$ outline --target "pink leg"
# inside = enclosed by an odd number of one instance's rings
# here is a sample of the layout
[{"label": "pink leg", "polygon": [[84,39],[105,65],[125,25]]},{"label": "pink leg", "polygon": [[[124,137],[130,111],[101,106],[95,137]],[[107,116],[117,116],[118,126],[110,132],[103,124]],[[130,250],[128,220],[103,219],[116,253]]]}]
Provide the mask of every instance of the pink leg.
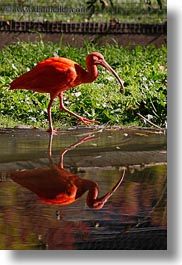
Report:
[{"label": "pink leg", "polygon": [[90,120],[86,118],[80,116],[73,112],[69,110],[64,106],[63,99],[63,92],[59,94],[60,104],[60,108],[64,111],[65,111],[74,116],[82,122],[87,126],[89,126],[90,123],[94,123],[98,124],[99,122],[95,120]]},{"label": "pink leg", "polygon": [[50,101],[48,105],[47,112],[48,110],[48,117],[49,125],[49,129],[46,131],[53,133],[51,132],[55,132],[54,131],[52,123],[51,107],[52,105],[53,99],[50,99]]},{"label": "pink leg", "polygon": [[[86,136],[77,142],[64,149],[60,154],[60,162],[59,164],[60,168],[64,168],[64,166],[63,159],[65,154],[69,151],[75,148],[79,145],[88,141],[92,140],[97,139],[95,136],[89,135],[87,136]],[[49,150],[51,150],[50,147]],[[52,147],[52,144],[51,145]]]}]

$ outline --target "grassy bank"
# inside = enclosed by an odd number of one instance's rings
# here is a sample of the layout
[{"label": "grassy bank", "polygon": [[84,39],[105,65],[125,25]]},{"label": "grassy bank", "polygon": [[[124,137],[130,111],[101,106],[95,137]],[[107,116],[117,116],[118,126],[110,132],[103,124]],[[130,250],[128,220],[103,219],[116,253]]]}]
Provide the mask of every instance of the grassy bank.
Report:
[{"label": "grassy bank", "polygon": [[[104,55],[106,60],[116,71],[125,82],[126,91],[124,95],[120,93],[120,88],[112,75],[103,68],[99,66],[99,77],[94,83],[81,85],[78,87],[65,92],[64,102],[66,107],[75,112],[88,118],[98,120],[102,125],[109,121],[111,125],[132,125],[147,126],[137,113],[139,113],[161,127],[165,127],[167,105],[166,98],[167,92],[166,88],[167,72],[166,68],[167,60],[167,50],[165,46],[159,49],[152,46],[143,47],[138,46],[133,49],[120,47],[117,44],[113,46],[107,44],[103,47],[86,43],[81,49],[50,43],[44,43],[41,40],[35,43],[29,43],[21,42],[11,45],[0,51],[0,127],[11,127],[17,124],[24,124],[42,127],[47,127],[47,107],[49,100],[49,95],[36,93],[31,91],[22,90],[10,91],[8,89],[10,82],[18,76],[32,68],[38,62],[46,58],[54,56],[61,56],[70,58],[85,67],[85,58],[88,53],[94,51],[99,51]],[[59,103],[55,99],[52,110],[54,124],[58,127],[68,127],[76,124],[77,120],[68,114],[59,110]]]},{"label": "grassy bank", "polygon": [[111,19],[116,19],[125,22],[157,23],[161,23],[167,21],[167,1],[165,0],[156,1],[156,0],[145,1],[143,0],[139,1],[133,0],[126,1],[116,0],[103,0],[105,1],[97,0],[86,1],[84,0],[68,0],[60,2],[59,0],[49,0],[45,1],[41,0],[37,1],[33,0],[13,0],[9,1],[5,0],[0,0],[0,19],[5,20],[38,21],[42,21],[49,20],[47,21],[82,22],[86,22],[90,21],[99,22],[108,21]]}]

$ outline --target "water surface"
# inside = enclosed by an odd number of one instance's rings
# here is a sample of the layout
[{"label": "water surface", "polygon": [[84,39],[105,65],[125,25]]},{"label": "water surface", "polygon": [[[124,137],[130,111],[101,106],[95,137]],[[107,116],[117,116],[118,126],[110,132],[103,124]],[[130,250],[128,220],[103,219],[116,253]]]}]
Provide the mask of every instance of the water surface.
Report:
[{"label": "water surface", "polygon": [[163,131],[145,129],[124,129],[112,128],[107,130],[97,129],[76,129],[60,131],[55,135],[51,135],[47,132],[35,129],[0,129],[0,136],[0,206],[1,210],[0,219],[0,249],[166,249],[167,233],[167,199],[166,136]]}]

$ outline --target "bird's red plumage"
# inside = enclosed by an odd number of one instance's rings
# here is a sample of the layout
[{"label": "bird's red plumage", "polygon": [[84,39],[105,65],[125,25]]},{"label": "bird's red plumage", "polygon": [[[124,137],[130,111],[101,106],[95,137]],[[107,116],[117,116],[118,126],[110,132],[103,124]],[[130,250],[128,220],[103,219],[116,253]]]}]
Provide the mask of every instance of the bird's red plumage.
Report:
[{"label": "bird's red plumage", "polygon": [[49,58],[39,63],[31,70],[22,75],[13,81],[10,85],[10,90],[15,89],[25,89],[43,93],[50,93],[51,98],[55,98],[60,92],[71,88],[81,84],[83,77],[86,72],[80,65],[73,61],[65,58]]},{"label": "bird's red plumage", "polygon": [[96,79],[98,75],[98,71],[97,66],[101,65],[104,67],[115,76],[121,85],[124,93],[124,87],[122,81],[117,74],[111,67],[104,59],[103,55],[97,52],[93,52],[88,54],[86,58],[86,62],[87,72],[82,66],[71,60],[66,58],[50,58],[46,59],[39,63],[31,70],[17,78],[10,84],[10,90],[17,89],[22,89],[31,90],[42,93],[50,93],[50,101],[47,108],[48,112],[49,128],[48,132],[54,132],[52,123],[51,108],[54,98],[58,96],[60,101],[60,109],[65,111],[74,116],[86,125],[88,126],[91,123],[97,123],[97,121],[84,118],[69,110],[64,106],[63,99],[63,91],[70,89],[79,85],[83,83],[91,83]]}]

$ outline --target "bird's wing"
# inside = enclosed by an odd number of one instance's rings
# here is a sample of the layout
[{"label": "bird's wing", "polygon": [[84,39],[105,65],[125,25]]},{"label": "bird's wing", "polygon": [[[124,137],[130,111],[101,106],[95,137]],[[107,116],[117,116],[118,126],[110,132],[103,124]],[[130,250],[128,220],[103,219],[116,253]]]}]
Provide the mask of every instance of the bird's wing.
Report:
[{"label": "bird's wing", "polygon": [[28,72],[27,72],[16,79],[10,84],[10,89],[18,89],[16,88],[31,90],[43,93],[50,93],[55,94],[53,93],[59,90],[62,91],[70,88],[74,86],[74,82],[76,79],[78,75],[79,74],[75,71],[74,64],[72,61],[67,59],[63,60],[63,58],[50,58],[48,59],[43,61],[37,64],[33,69]]}]

